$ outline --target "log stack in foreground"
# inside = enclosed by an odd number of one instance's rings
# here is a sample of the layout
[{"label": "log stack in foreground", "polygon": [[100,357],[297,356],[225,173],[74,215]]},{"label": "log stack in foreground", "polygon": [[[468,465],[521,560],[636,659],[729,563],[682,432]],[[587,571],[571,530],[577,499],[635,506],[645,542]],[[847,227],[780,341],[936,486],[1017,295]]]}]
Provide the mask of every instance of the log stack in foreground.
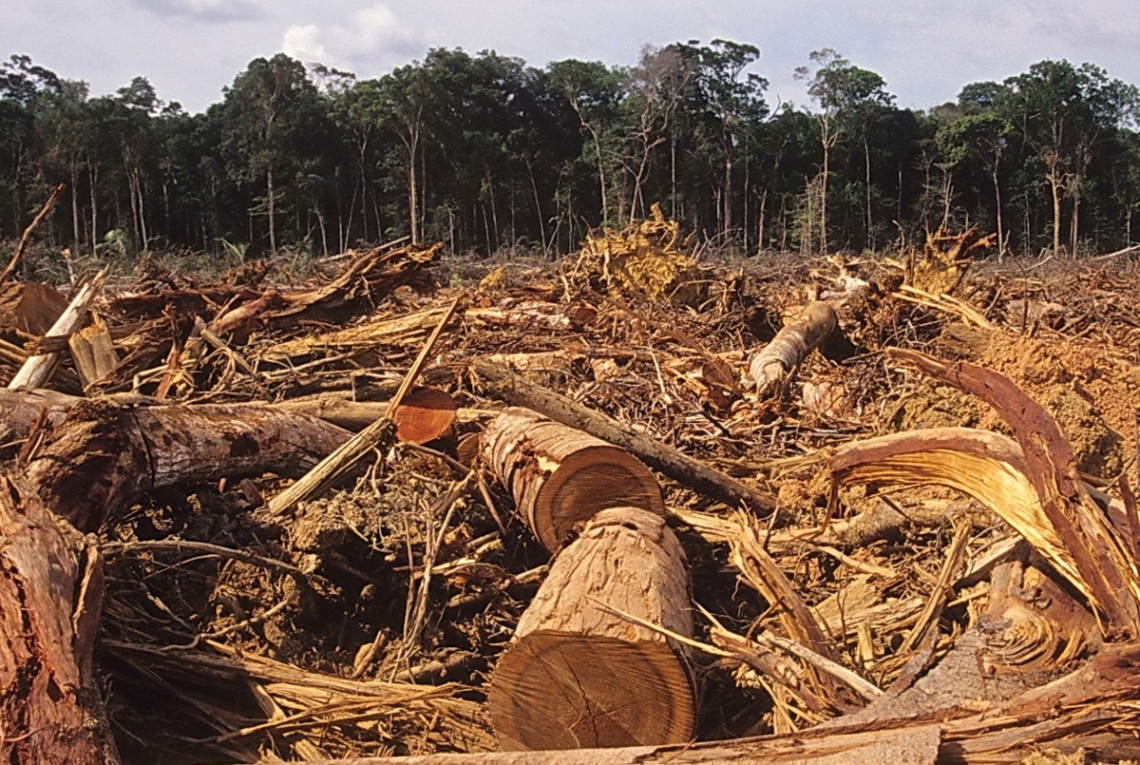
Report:
[{"label": "log stack in foreground", "polygon": [[503,750],[533,750],[677,743],[691,740],[694,734],[695,692],[685,647],[644,624],[658,625],[675,634],[691,637],[690,586],[684,551],[662,516],[635,507],[616,507],[600,511],[578,538],[561,552],[532,603],[519,621],[513,642],[496,665],[488,700],[489,711]]},{"label": "log stack in foreground", "polygon": [[606,508],[618,506],[631,506],[662,515],[664,510],[660,487],[647,467],[624,450],[581,432],[543,417],[530,410],[515,407],[505,410],[488,428],[483,436],[483,454],[491,469],[510,490],[522,519],[549,551],[556,551],[576,525]]}]

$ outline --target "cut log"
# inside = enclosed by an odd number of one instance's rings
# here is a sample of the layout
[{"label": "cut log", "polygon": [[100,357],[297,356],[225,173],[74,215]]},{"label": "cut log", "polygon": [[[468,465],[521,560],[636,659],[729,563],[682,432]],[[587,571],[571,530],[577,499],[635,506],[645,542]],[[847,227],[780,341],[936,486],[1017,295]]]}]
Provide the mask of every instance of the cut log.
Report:
[{"label": "cut log", "polygon": [[[449,431],[457,420],[459,410],[453,397],[440,389],[429,387],[419,387],[408,393],[391,416],[397,427],[396,438],[407,443],[424,444],[439,438]],[[391,402],[359,402],[333,395],[324,395],[300,400],[288,400],[273,405],[279,409],[315,417],[355,432],[362,430],[387,414]]]},{"label": "cut log", "polygon": [[837,324],[836,314],[830,305],[823,301],[815,301],[807,306],[799,318],[785,326],[750,362],[747,374],[742,378],[742,385],[747,389],[755,388],[757,397],[761,397],[778,388],[811,351],[835,331]]},{"label": "cut log", "polygon": [[663,515],[664,507],[660,487],[647,467],[626,451],[580,431],[550,420],[528,409],[514,407],[506,410],[487,428],[482,440],[484,458],[491,469],[510,490],[520,516],[548,551],[557,551],[577,524],[592,517],[603,509],[620,505],[636,507]]},{"label": "cut log", "polygon": [[172,485],[268,472],[297,476],[307,470],[351,437],[347,431],[316,419],[264,407],[232,405],[170,406],[133,405],[114,398],[80,402],[61,423],[36,436],[22,458],[26,475],[45,504],[84,532],[97,529],[106,515],[141,492]]},{"label": "cut log", "polygon": [[500,658],[492,677],[487,706],[503,750],[569,749],[689,742],[694,735],[695,691],[686,646],[645,625],[657,625],[674,634],[690,637],[694,628],[690,608],[690,587],[684,552],[662,517],[638,508],[621,507],[602,510],[554,562],[548,576],[518,624],[513,642]]},{"label": "cut log", "polygon": [[748,486],[728,475],[697,460],[670,446],[643,435],[629,426],[558,393],[528,380],[500,365],[477,359],[470,365],[482,387],[495,393],[511,403],[529,408],[568,426],[573,427],[628,450],[646,464],[694,490],[734,507],[745,506],[760,514],[776,511],[777,503],[774,495]]}]

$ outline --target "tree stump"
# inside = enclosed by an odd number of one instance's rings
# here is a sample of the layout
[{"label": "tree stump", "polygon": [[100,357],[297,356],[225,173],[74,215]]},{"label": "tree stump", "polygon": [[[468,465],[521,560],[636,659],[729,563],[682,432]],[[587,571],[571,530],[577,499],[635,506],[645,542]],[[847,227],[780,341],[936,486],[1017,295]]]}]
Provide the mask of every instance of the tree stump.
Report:
[{"label": "tree stump", "polygon": [[684,551],[662,516],[635,507],[617,507],[601,511],[555,561],[548,576],[518,624],[512,643],[500,658],[492,677],[487,707],[503,750],[567,749],[676,743],[690,741],[694,733],[695,689],[686,646],[624,615],[687,637],[693,633],[689,580]]},{"label": "tree stump", "polygon": [[507,409],[488,427],[483,437],[483,455],[493,471],[511,492],[520,516],[544,546],[554,553],[576,525],[608,507],[623,506],[637,507],[658,514],[665,513],[659,485],[649,469],[626,451],[580,431],[550,420],[530,410],[516,407]]}]

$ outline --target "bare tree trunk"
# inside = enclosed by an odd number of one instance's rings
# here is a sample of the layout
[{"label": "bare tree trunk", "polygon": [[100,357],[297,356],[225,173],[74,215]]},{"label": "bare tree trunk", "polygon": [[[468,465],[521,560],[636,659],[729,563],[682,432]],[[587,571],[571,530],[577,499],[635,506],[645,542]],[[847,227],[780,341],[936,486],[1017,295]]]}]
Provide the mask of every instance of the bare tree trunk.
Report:
[{"label": "bare tree trunk", "polygon": [[1052,202],[1052,241],[1053,257],[1060,258],[1061,238],[1061,179],[1057,173],[1056,160],[1047,160],[1049,170],[1047,177],[1050,187]]},{"label": "bare tree trunk", "polygon": [[763,253],[765,246],[765,239],[766,205],[769,191],[766,187],[761,193],[757,213],[757,254]]},{"label": "bare tree trunk", "polygon": [[1003,207],[999,177],[997,167],[995,164],[992,174],[992,178],[995,195],[996,221],[996,231],[998,239],[998,255],[999,263],[1002,262],[1005,250],[1005,235],[1003,227]]},{"label": "bare tree trunk", "polygon": [[98,235],[97,230],[97,195],[96,191],[98,172],[98,168],[89,165],[88,169],[89,183],[89,191],[91,207],[90,218],[90,226],[91,238],[90,242],[92,255],[97,256]]},{"label": "bare tree trunk", "polygon": [[869,249],[874,250],[875,242],[873,227],[872,196],[871,183],[871,161],[869,149],[869,143],[866,134],[864,130],[863,142],[865,162],[865,213],[866,241]]},{"label": "bare tree trunk", "polygon": [[1081,194],[1079,188],[1079,179],[1074,183],[1073,200],[1073,210],[1070,229],[1070,257],[1076,257],[1078,253],[1079,235],[1079,228],[1081,201]]},{"label": "bare tree trunk", "polygon": [[827,199],[829,167],[830,143],[825,129],[825,137],[823,141],[823,163],[821,177],[820,206],[820,248],[821,252],[826,252],[827,248]]},{"label": "bare tree trunk", "polygon": [[269,236],[269,246],[270,254],[275,256],[277,252],[276,243],[275,220],[275,202],[274,179],[274,171],[272,162],[270,162],[266,172],[267,192],[267,212]]},{"label": "bare tree trunk", "polygon": [[80,216],[78,198],[78,169],[73,166],[70,173],[71,188],[71,209],[73,233],[73,247],[75,254],[78,254],[80,249],[81,231]]}]

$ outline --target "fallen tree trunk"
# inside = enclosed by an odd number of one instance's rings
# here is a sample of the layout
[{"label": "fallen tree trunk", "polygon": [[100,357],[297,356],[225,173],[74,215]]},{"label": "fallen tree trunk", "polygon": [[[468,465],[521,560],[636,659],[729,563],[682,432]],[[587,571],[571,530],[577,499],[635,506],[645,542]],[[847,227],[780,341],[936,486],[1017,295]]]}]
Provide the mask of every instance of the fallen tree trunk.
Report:
[{"label": "fallen tree trunk", "polygon": [[656,747],[652,746],[531,752],[506,752],[350,759],[322,762],[315,765],[637,765],[644,763],[720,765],[728,763],[771,763],[775,765],[866,765],[884,763],[892,765],[934,765],[939,754],[940,732],[936,725],[912,726],[903,733],[893,730],[852,732],[815,740],[802,740],[798,738],[712,742],[690,746]]},{"label": "fallen tree trunk", "polygon": [[83,399],[47,389],[24,390],[14,391],[2,387],[0,396],[0,446],[26,438],[41,415],[48,424],[56,424],[64,419],[72,407]]},{"label": "fallen tree trunk", "polygon": [[347,431],[314,418],[291,414],[274,408],[239,405],[164,406],[130,405],[116,399],[78,402],[61,422],[35,435],[22,456],[25,475],[44,503],[83,532],[97,529],[106,515],[141,492],[172,485],[268,472],[289,476],[301,475],[351,436]]},{"label": "fallen tree trunk", "polygon": [[608,507],[623,506],[636,507],[661,515],[665,510],[659,485],[647,467],[627,452],[590,435],[553,421],[524,408],[515,407],[505,410],[483,433],[483,455],[490,468],[509,489],[515,501],[518,513],[529,528],[548,550],[556,552],[576,526]]},{"label": "fallen tree trunk", "polygon": [[14,765],[37,765],[68,762],[77,765],[105,765],[119,760],[93,672],[92,653],[98,626],[103,588],[102,559],[94,544],[44,506],[33,492],[22,488],[7,476],[0,476],[0,613],[0,759]]},{"label": "fallen tree trunk", "polygon": [[672,633],[691,638],[690,587],[684,552],[662,517],[638,508],[617,507],[601,511],[586,527],[581,536],[559,555],[527,611],[519,621],[512,644],[500,658],[491,681],[488,708],[503,749],[568,749],[687,742],[693,737],[696,705],[694,683],[685,646],[647,625],[658,625]]},{"label": "fallen tree trunk", "polygon": [[947,720],[945,709],[915,719],[879,720],[871,731],[863,724],[847,728],[818,727],[788,735],[662,746],[647,746],[589,750],[516,752],[400,758],[362,758],[328,761],[321,765],[586,765],[620,765],[759,762],[788,764],[839,765],[888,762],[894,765],[940,762],[973,764],[1021,763],[1030,755],[1046,749],[1065,756],[1081,751],[1101,762],[1140,758],[1140,719],[1134,699],[1140,696],[1140,644],[1128,643],[1106,649],[1076,671],[980,711]]},{"label": "fallen tree trunk", "polygon": [[102,594],[102,560],[98,550],[77,529],[96,530],[108,512],[142,491],[178,483],[272,470],[286,475],[301,472],[349,437],[347,432],[323,422],[266,407],[218,406],[126,406],[112,401],[80,401],[68,407],[66,416],[51,424],[63,403],[48,394],[6,392],[17,404],[4,414],[48,407],[41,430],[22,455],[23,482],[0,475],[0,629],[0,750],[6,761],[26,765],[53,762],[105,765],[119,761],[92,670],[92,648],[98,628]]},{"label": "fallen tree trunk", "polygon": [[778,389],[792,372],[810,352],[837,329],[837,317],[831,306],[825,301],[815,301],[807,306],[799,318],[782,328],[768,345],[751,359],[747,373],[742,380],[742,385],[747,389],[756,388],[756,397],[762,397]]},{"label": "fallen tree trunk", "polygon": [[777,507],[776,498],[771,494],[749,487],[728,475],[684,454],[676,449],[647,437],[626,425],[555,392],[527,380],[502,366],[477,359],[471,366],[482,387],[495,393],[511,403],[528,408],[559,422],[626,449],[652,468],[697,491],[734,507],[743,506],[760,513],[772,513]]}]

